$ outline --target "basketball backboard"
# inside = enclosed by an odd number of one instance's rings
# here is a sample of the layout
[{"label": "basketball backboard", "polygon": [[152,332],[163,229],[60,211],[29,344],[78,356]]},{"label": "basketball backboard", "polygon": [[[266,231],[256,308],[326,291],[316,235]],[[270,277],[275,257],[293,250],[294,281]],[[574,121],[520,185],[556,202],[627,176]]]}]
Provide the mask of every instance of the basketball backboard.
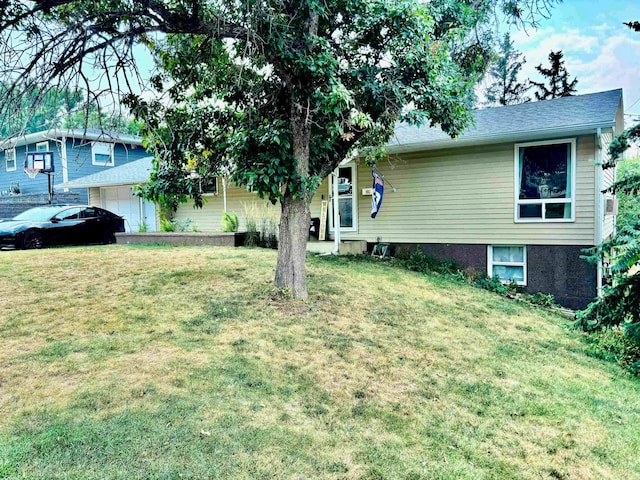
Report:
[{"label": "basketball backboard", "polygon": [[36,169],[40,170],[40,173],[53,173],[54,171],[53,152],[33,152],[31,153],[27,153],[25,158],[24,167],[26,169]]}]

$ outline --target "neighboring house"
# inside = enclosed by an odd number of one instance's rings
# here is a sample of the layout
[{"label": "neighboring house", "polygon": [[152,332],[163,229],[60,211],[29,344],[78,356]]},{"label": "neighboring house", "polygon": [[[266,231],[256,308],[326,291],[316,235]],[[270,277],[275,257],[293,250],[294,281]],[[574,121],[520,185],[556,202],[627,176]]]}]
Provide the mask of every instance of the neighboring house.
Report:
[{"label": "neighboring house", "polygon": [[[6,195],[18,192],[23,194],[48,192],[48,175],[41,174],[32,180],[24,173],[24,164],[27,153],[50,152],[55,171],[52,176],[52,184],[67,182],[92,174],[110,169],[144,157],[148,155],[142,146],[142,139],[136,136],[104,131],[96,129],[52,129],[50,130],[24,135],[0,141],[0,195]],[[88,192],[86,188],[77,189],[79,203],[88,203]]]},{"label": "neighboring house", "polygon": [[157,215],[155,205],[135,195],[135,185],[148,182],[153,166],[151,157],[147,156],[141,159],[108,169],[74,180],[55,185],[56,190],[69,189],[74,190],[83,189],[88,192],[88,204],[104,208],[125,218],[125,230],[136,232],[143,230],[151,232],[157,230]]},{"label": "neighboring house", "polygon": [[[328,200],[327,233],[333,235],[331,180],[336,177],[342,240],[365,240],[370,246],[382,242],[410,250],[417,248],[437,258],[453,260],[465,268],[519,283],[529,292],[552,293],[558,303],[571,308],[582,308],[595,297],[602,281],[602,267],[591,264],[581,258],[583,249],[597,245],[615,231],[615,201],[601,193],[615,178],[615,170],[602,171],[608,144],[623,127],[622,90],[604,92],[474,111],[475,123],[454,141],[437,128],[398,126],[394,139],[387,145],[388,159],[379,163],[377,171],[385,177],[386,186],[382,206],[376,218],[370,218],[372,177],[371,169],[358,159],[340,166],[334,174],[323,182],[312,201],[311,217],[320,217],[322,200]],[[219,231],[223,210],[239,214],[241,231],[246,227],[245,210],[253,204],[266,207],[264,215],[277,219],[280,211],[243,188],[228,185],[220,177],[205,196],[206,202],[202,209],[194,209],[192,202],[181,206],[174,217],[179,220],[189,219],[200,231]],[[102,196],[92,195],[93,204],[103,205]],[[93,190],[103,186],[85,184]]]}]

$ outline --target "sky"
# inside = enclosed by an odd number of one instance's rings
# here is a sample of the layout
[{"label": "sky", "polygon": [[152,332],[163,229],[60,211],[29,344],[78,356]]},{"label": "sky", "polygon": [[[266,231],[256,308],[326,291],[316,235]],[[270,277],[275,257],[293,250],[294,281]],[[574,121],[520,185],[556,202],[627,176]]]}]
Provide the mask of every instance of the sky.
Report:
[{"label": "sky", "polygon": [[541,64],[548,66],[548,56],[550,52],[560,50],[564,51],[565,65],[571,79],[578,77],[577,94],[583,94],[622,88],[626,123],[640,116],[640,35],[622,24],[623,22],[640,21],[640,0],[564,0],[562,4],[557,5],[551,10],[549,18],[540,20],[538,29],[526,31],[510,29],[515,48],[524,54],[526,63],[521,71],[521,80],[529,78],[540,82],[541,78],[534,66]]}]

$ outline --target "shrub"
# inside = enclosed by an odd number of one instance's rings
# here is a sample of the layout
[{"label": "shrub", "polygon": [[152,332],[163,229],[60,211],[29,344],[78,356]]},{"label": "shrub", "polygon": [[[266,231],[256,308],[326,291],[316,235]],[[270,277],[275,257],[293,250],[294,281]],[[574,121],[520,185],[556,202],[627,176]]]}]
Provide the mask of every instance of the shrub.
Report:
[{"label": "shrub", "polygon": [[175,230],[175,224],[170,220],[164,217],[160,217],[160,230],[163,232],[174,232]]},{"label": "shrub", "polygon": [[238,217],[236,213],[231,213],[224,211],[222,218],[222,232],[230,233],[231,232],[237,232],[238,230],[239,222]]},{"label": "shrub", "polygon": [[640,375],[640,347],[626,335],[624,328],[618,327],[609,327],[593,332],[588,335],[587,339],[589,346],[587,350],[590,355],[606,360],[618,362],[623,368],[635,375]]}]

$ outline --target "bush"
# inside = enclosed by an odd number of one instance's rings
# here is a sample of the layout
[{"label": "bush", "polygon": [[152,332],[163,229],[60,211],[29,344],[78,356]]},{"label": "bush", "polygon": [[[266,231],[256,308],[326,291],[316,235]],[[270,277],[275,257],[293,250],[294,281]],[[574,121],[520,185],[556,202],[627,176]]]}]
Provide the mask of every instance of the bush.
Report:
[{"label": "bush", "polygon": [[618,362],[623,368],[635,375],[640,375],[640,346],[631,340],[625,333],[624,328],[616,327],[609,327],[593,332],[588,335],[587,340],[589,342],[588,353],[594,357],[606,360]]},{"label": "bush", "polygon": [[224,211],[222,219],[222,232],[228,233],[233,232],[237,232],[238,230],[239,222],[238,217],[236,213],[231,213]]},{"label": "bush", "polygon": [[163,232],[174,232],[175,230],[175,224],[170,220],[166,218],[162,217],[160,219],[160,230]]}]

